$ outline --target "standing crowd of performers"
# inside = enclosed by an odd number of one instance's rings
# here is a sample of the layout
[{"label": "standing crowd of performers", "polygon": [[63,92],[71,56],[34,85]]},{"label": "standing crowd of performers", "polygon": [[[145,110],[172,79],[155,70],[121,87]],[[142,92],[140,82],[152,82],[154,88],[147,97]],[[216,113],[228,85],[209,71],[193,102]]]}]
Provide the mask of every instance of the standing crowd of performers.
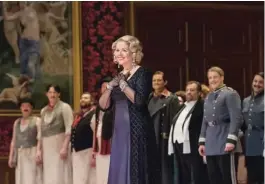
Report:
[{"label": "standing crowd of performers", "polygon": [[127,35],[120,38],[112,44],[114,62],[124,69],[114,78],[106,77],[100,81],[101,97],[97,103],[88,91],[83,93],[80,102],[80,109],[79,113],[73,113],[70,105],[60,100],[60,87],[56,85],[48,85],[46,93],[49,103],[41,111],[40,118],[31,114],[35,104],[29,99],[21,100],[19,104],[23,116],[14,122],[13,135],[10,147],[9,166],[16,169],[16,184],[192,184],[237,184],[237,174],[238,156],[244,153],[247,172],[248,184],[264,184],[264,76],[262,72],[254,75],[252,86],[252,93],[242,101],[237,92],[224,84],[224,72],[221,68],[216,66],[209,68],[207,74],[210,89],[196,81],[188,81],[184,92],[171,93],[167,88],[167,80],[164,73],[160,71],[153,73],[140,65],[143,57],[142,47],[138,39],[132,36]]}]

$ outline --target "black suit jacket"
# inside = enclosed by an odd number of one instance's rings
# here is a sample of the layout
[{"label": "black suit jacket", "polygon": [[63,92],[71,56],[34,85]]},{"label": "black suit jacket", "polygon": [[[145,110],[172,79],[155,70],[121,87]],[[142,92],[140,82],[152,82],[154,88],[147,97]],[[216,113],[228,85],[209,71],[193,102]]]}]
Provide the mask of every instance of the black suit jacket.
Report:
[{"label": "black suit jacket", "polygon": [[84,117],[83,117],[77,125],[78,126],[72,127],[71,132],[71,147],[75,149],[75,151],[80,151],[89,148],[91,148],[93,143],[93,132],[90,126],[92,117],[93,116],[95,111],[91,111]]},{"label": "black suit jacket", "polygon": [[[199,154],[198,151],[198,142],[201,130],[202,122],[203,118],[204,106],[204,101],[200,99],[196,102],[196,103],[191,112],[191,117],[189,125],[189,138],[190,142],[191,154]],[[175,129],[175,124],[178,118],[180,113],[181,113],[185,106],[183,105],[180,110],[175,116],[172,123]],[[170,141],[173,141],[173,137],[172,135],[172,140]]]},{"label": "black suit jacket", "polygon": [[[102,137],[104,140],[108,140],[111,139],[113,133],[114,117],[114,112],[113,108],[111,108],[109,109],[104,111],[102,126]],[[96,109],[96,126],[98,126],[99,116],[100,110],[103,110],[98,106]]]}]

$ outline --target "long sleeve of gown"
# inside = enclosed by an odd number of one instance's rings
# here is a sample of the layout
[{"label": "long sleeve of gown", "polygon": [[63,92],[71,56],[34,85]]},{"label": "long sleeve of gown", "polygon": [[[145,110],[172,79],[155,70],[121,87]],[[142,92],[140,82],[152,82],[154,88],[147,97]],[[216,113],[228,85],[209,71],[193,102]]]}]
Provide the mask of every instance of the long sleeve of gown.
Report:
[{"label": "long sleeve of gown", "polygon": [[145,71],[143,71],[138,78],[136,82],[136,86],[135,90],[128,86],[124,89],[124,92],[131,102],[135,104],[136,106],[141,107],[145,105],[152,90],[152,76],[151,72]]},{"label": "long sleeve of gown", "polygon": [[111,90],[106,90],[101,96],[99,100],[99,105],[102,110],[106,110],[110,108],[111,104]]}]

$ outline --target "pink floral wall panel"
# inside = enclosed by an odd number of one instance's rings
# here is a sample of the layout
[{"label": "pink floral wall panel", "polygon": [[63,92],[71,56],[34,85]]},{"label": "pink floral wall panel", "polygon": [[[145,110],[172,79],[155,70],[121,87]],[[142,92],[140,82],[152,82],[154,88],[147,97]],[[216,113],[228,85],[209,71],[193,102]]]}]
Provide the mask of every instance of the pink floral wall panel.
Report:
[{"label": "pink floral wall panel", "polygon": [[9,146],[12,138],[12,134],[13,124],[17,117],[0,117],[0,157],[3,157],[8,156],[9,150]]},{"label": "pink floral wall panel", "polygon": [[99,94],[99,90],[97,87],[98,82],[105,76],[114,76],[117,72],[117,66],[113,63],[113,59],[111,45],[116,39],[124,34],[124,14],[126,3],[124,2],[81,2],[82,18],[82,34],[83,76],[83,90],[91,92],[97,98]]}]

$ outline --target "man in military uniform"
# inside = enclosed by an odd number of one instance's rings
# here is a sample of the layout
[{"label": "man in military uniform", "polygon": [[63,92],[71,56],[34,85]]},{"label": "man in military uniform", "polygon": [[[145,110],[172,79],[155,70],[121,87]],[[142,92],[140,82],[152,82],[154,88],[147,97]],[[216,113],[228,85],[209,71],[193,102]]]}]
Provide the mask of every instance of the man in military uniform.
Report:
[{"label": "man in military uniform", "polygon": [[262,72],[255,75],[252,84],[252,94],[248,97],[244,99],[242,111],[244,119],[245,141],[245,157],[246,165],[248,176],[248,184],[264,184],[264,160],[263,156],[264,142],[264,73]]},{"label": "man in military uniform", "polygon": [[218,67],[211,67],[208,71],[208,77],[210,88],[213,90],[208,95],[205,100],[204,109],[204,114],[200,137],[199,140],[199,152],[201,156],[206,156],[207,165],[210,183],[213,184],[235,184],[237,183],[236,179],[234,157],[234,153],[235,149],[238,139],[238,135],[239,129],[242,125],[241,102],[240,98],[237,92],[231,88],[228,87],[223,83],[224,79],[224,73],[222,69]]},{"label": "man in military uniform", "polygon": [[173,156],[168,156],[168,140],[171,123],[174,116],[178,111],[179,107],[177,96],[176,96],[166,89],[167,82],[165,79],[164,73],[160,71],[156,71],[153,76],[153,81],[152,83],[154,91],[150,95],[149,100],[148,107],[153,123],[155,131],[157,143],[159,151],[160,160],[161,176],[161,184],[173,184],[174,178],[173,180],[174,174],[174,165]]}]

